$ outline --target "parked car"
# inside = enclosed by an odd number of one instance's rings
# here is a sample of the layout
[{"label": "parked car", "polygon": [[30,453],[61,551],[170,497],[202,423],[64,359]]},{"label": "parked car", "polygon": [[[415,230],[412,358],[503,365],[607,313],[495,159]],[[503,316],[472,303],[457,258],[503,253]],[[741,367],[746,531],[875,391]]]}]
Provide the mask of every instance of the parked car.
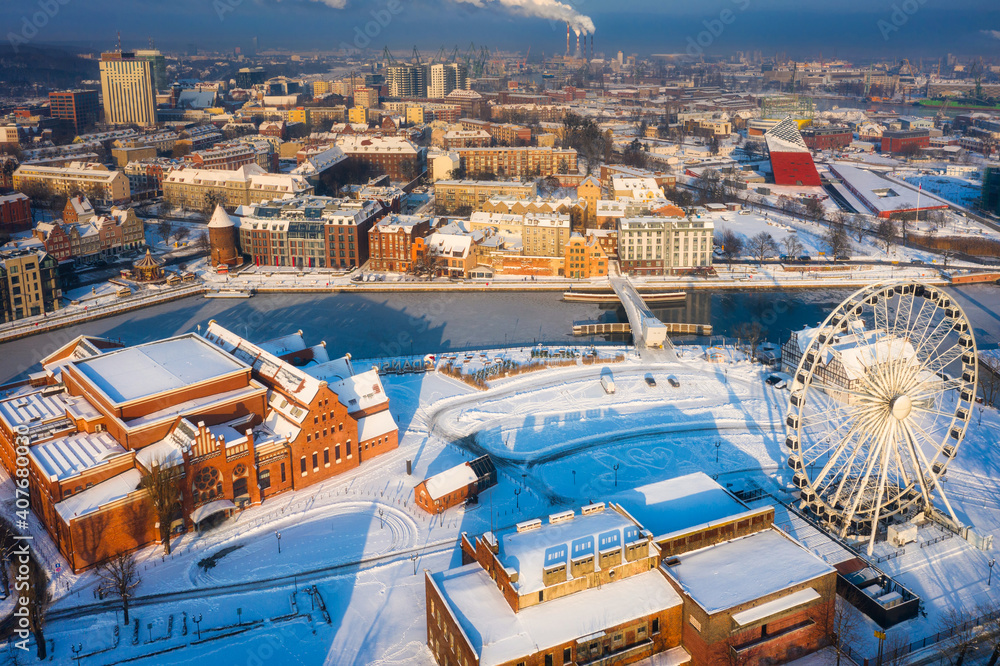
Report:
[{"label": "parked car", "polygon": [[652,374],[647,374],[644,379],[645,379],[646,384],[650,387],[656,387],[656,382]]},{"label": "parked car", "polygon": [[680,387],[680,384],[678,380],[673,377],[669,377],[668,382],[672,387],[676,388]]}]

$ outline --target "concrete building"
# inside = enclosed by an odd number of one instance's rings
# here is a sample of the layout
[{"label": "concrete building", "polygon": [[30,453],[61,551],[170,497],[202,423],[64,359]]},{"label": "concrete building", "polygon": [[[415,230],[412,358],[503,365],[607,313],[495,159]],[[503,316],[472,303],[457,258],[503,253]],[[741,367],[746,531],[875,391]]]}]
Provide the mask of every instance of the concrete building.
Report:
[{"label": "concrete building", "polygon": [[0,248],[0,322],[10,322],[27,317],[60,310],[62,293],[58,275],[58,261],[44,251],[32,249],[8,249]]},{"label": "concrete building", "polygon": [[272,201],[248,207],[241,211],[236,222],[239,232],[240,251],[257,265],[292,266],[303,268],[338,268],[344,270],[364,264],[369,258],[369,230],[387,212],[379,202],[370,200],[338,199],[327,197],[301,196],[293,199]]},{"label": "concrete building", "polygon": [[637,217],[620,219],[618,227],[618,254],[622,272],[637,275],[670,275],[697,269],[708,270],[712,265],[714,223],[711,219],[699,217],[688,218]]},{"label": "concrete building", "polygon": [[462,211],[470,212],[481,210],[488,200],[496,196],[511,197],[519,199],[534,199],[537,195],[537,187],[535,182],[507,181],[442,180],[435,182],[435,203],[438,213],[453,214]]},{"label": "concrete building", "polygon": [[98,122],[100,113],[100,102],[98,92],[94,90],[69,90],[67,91],[54,91],[49,93],[50,113],[52,117],[67,120],[72,126],[75,134],[82,134],[85,130]]},{"label": "concrete building", "polygon": [[54,193],[72,196],[82,192],[90,199],[106,205],[116,205],[129,202],[130,196],[129,182],[127,176],[119,171],[110,171],[101,164],[73,162],[67,167],[51,167],[22,164],[13,173],[14,188],[22,191],[36,184],[48,188]]},{"label": "concrete building", "polygon": [[119,52],[103,53],[99,64],[104,111],[104,121],[109,124],[137,124],[143,126],[152,126],[156,124],[155,91],[153,80],[153,64],[149,59],[137,57],[134,52]]}]

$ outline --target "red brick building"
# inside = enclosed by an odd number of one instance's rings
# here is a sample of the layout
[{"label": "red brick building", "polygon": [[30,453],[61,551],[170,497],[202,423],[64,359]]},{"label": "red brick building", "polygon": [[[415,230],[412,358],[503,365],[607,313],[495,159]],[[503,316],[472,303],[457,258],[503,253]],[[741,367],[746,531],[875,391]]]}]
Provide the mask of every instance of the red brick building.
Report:
[{"label": "red brick building", "polygon": [[42,360],[44,371],[34,378],[35,388],[0,401],[0,461],[13,475],[17,440],[22,434],[29,453],[31,506],[74,571],[85,569],[119,552],[131,550],[161,539],[147,493],[140,484],[153,465],[182,466],[181,502],[169,525],[171,533],[201,527],[247,505],[258,504],[277,493],[302,488],[357,466],[367,458],[396,448],[397,430],[376,371],[355,373],[348,357],[330,360],[323,344],[308,348],[298,333],[256,346],[210,321],[205,337],[189,334],[127,348],[96,338],[80,337]]},{"label": "red brick building", "polygon": [[914,147],[921,149],[929,147],[930,143],[930,135],[928,130],[924,129],[918,129],[916,130],[887,130],[882,134],[881,143],[881,151],[885,153],[899,153],[910,150]]},{"label": "red brick building", "polygon": [[0,196],[0,233],[13,233],[30,229],[32,225],[32,216],[30,200],[25,194],[17,192],[13,194]]},{"label": "red brick building", "polygon": [[810,150],[834,150],[847,148],[853,141],[853,133],[848,127],[808,127],[800,131],[805,144]]},{"label": "red brick building", "polygon": [[393,214],[379,220],[368,233],[371,270],[377,270],[407,273],[413,271],[413,242],[418,238],[425,238],[431,232],[431,218],[419,216]]},{"label": "red brick building", "polygon": [[415,503],[429,513],[435,514],[462,503],[471,497],[476,497],[484,491],[497,484],[497,470],[487,454],[476,459],[451,468],[422,481],[414,489]]}]

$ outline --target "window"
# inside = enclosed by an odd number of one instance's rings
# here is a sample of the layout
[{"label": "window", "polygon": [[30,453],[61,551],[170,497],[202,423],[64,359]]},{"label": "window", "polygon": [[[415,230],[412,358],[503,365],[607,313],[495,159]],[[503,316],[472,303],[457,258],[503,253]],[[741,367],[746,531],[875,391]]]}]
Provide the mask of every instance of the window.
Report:
[{"label": "window", "polygon": [[324,464],[329,467],[330,461],[330,455],[329,448],[325,448],[323,458],[324,456]]},{"label": "window", "polygon": [[306,475],[306,457],[302,456],[300,460],[300,469],[302,476]]}]

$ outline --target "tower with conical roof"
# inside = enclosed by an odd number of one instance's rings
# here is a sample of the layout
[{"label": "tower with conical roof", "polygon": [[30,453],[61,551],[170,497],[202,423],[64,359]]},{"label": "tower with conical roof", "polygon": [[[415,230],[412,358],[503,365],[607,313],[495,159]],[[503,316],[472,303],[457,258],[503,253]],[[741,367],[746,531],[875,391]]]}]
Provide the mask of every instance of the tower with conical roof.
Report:
[{"label": "tower with conical roof", "polygon": [[221,205],[217,205],[208,225],[210,246],[211,266],[218,266],[222,265],[235,266],[241,263],[237,245],[237,229],[232,219]]}]

